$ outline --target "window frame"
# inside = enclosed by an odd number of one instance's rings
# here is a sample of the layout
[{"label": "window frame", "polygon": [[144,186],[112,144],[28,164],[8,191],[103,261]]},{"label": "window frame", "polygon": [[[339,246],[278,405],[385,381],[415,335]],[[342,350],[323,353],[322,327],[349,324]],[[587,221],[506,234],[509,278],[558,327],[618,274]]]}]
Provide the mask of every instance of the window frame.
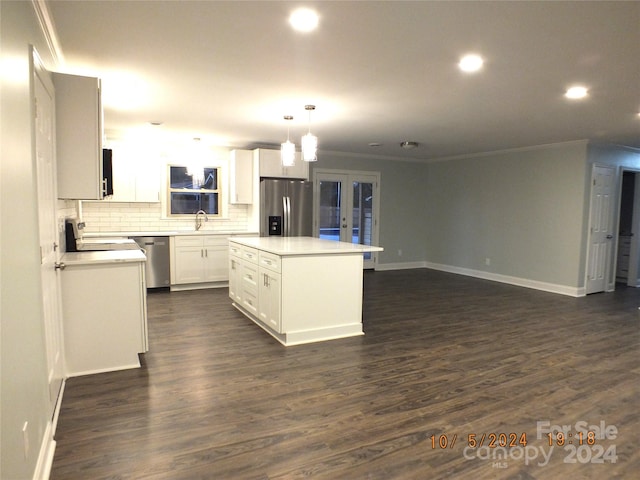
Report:
[{"label": "window frame", "polygon": [[222,173],[222,167],[218,165],[206,165],[202,168],[215,171],[216,179],[216,189],[210,189],[202,188],[198,189],[180,188],[172,188],[171,183],[171,169],[175,167],[187,169],[187,165],[176,163],[167,163],[166,176],[167,180],[166,185],[166,208],[165,213],[168,218],[191,218],[196,213],[172,213],[172,193],[212,194],[217,194],[217,203],[216,207],[217,213],[212,213],[206,212],[207,216],[215,218],[223,218],[223,213],[222,208],[223,204]]}]

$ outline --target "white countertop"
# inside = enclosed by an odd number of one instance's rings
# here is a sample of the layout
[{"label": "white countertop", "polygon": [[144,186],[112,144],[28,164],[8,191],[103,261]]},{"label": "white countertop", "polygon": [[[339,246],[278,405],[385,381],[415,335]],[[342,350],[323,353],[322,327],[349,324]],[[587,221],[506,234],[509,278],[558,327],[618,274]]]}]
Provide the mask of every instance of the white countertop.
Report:
[{"label": "white countertop", "polygon": [[87,265],[129,262],[146,262],[146,256],[140,249],[134,250],[122,250],[100,251],[66,252],[62,257],[61,261],[66,266],[79,265]]},{"label": "white countertop", "polygon": [[82,237],[89,238],[101,238],[106,237],[113,238],[144,237],[167,236],[201,235],[235,236],[241,236],[258,235],[258,232],[227,231],[193,230],[176,230],[172,231],[128,231],[106,232],[85,232]]},{"label": "white countertop", "polygon": [[272,236],[268,237],[236,237],[230,238],[230,242],[236,243],[254,248],[282,256],[316,255],[337,254],[347,254],[383,251],[382,247],[364,245],[321,239],[313,237],[289,237]]}]

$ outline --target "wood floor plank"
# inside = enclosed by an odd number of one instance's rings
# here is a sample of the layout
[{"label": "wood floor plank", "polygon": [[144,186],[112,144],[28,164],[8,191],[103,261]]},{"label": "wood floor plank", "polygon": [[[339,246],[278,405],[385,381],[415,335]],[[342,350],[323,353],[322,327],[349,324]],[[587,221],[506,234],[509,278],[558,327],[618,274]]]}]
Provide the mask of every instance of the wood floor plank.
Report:
[{"label": "wood floor plank", "polygon": [[[139,369],[68,379],[60,415],[51,480],[100,479],[368,479],[473,479],[633,478],[640,467],[640,317],[640,290],[620,286],[616,292],[573,298],[423,269],[365,273],[363,316],[365,336],[292,347],[282,346],[231,307],[227,289],[151,293],[148,298],[150,348]],[[549,446],[547,437],[537,438],[537,422],[574,425],[579,421],[616,426],[618,437],[596,441],[604,449],[615,446],[616,460],[598,463],[598,449],[584,446],[577,457],[561,446]],[[529,444],[501,450],[486,447],[467,449],[468,434],[525,433]],[[552,452],[547,463],[541,464],[546,451]],[[449,441],[444,449],[439,445],[440,438]]]}]

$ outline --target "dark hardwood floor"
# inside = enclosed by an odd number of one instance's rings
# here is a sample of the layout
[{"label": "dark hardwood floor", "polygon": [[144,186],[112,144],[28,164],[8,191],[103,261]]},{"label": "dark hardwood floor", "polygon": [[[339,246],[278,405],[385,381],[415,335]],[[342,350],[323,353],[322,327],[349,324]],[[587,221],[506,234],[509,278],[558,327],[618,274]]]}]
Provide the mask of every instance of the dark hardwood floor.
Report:
[{"label": "dark hardwood floor", "polygon": [[[55,480],[98,479],[474,479],[636,478],[640,469],[640,317],[640,290],[619,286],[617,291],[578,299],[425,269],[365,273],[364,314],[365,336],[285,348],[231,307],[227,289],[152,294],[148,296],[150,352],[143,356],[144,368],[68,379],[56,435],[57,445],[51,478]],[[609,427],[606,438],[597,438],[594,445],[578,445],[576,423]],[[565,446],[551,446],[543,428],[549,425],[570,425]],[[488,448],[492,433],[498,435],[494,444],[515,443],[511,448]],[[470,433],[479,444],[484,433],[483,447],[468,448]]]}]

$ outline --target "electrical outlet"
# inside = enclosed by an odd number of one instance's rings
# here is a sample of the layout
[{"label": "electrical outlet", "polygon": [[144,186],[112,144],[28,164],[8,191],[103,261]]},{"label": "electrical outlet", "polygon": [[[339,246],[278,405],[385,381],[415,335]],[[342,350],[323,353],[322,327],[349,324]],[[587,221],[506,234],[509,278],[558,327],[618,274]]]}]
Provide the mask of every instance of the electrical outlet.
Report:
[{"label": "electrical outlet", "polygon": [[402,249],[398,249],[398,256],[402,256]]},{"label": "electrical outlet", "polygon": [[485,257],[485,264],[486,266],[490,266],[491,262],[491,260],[488,256],[486,259]]},{"label": "electrical outlet", "polygon": [[24,455],[25,459],[28,459],[29,451],[29,442],[28,425],[28,421],[25,421],[22,429],[24,446]]}]

